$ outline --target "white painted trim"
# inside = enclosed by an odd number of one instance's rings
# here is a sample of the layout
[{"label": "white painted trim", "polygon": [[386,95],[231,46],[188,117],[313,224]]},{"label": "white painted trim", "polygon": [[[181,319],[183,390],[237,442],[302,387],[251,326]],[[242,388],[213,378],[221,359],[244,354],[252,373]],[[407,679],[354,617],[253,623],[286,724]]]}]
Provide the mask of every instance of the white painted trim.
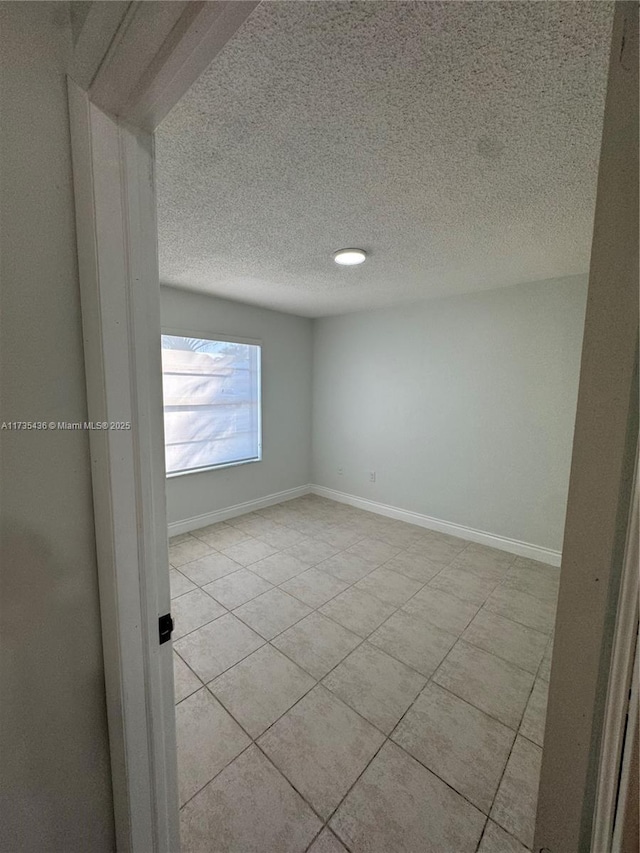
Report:
[{"label": "white painted trim", "polygon": [[610,58],[598,176],[589,281],[558,600],[533,849],[562,853],[603,853],[591,847],[609,673],[630,512],[633,501],[633,478],[638,436],[638,82],[638,3],[616,2],[614,11]]},{"label": "white painted trim", "polygon": [[189,337],[200,340],[206,340],[216,342],[224,342],[237,343],[255,346],[263,347],[263,339],[242,337],[238,335],[221,334],[184,329],[185,328],[166,327],[162,326],[162,335],[182,337]]},{"label": "white painted trim", "polygon": [[201,515],[178,521],[168,523],[169,537],[188,532],[260,509],[310,494],[312,487],[308,485],[302,486],[272,494],[256,499]]},{"label": "white painted trim", "polygon": [[157,263],[152,136],[123,127],[92,104],[86,93],[70,80],[68,84],[88,414],[88,420],[96,422],[131,422],[131,430],[90,431],[93,494],[116,841],[117,853],[174,853],[179,849],[175,725],[171,644],[158,643],[158,616],[170,610],[164,481],[164,450],[161,389],[159,289]]},{"label": "white painted trim", "polygon": [[130,13],[131,3],[127,0],[110,0],[110,2],[94,2],[90,4],[87,14],[73,49],[73,55],[68,72],[70,77],[85,91],[89,88],[117,32],[121,29],[126,16]]},{"label": "white painted trim", "polygon": [[373,501],[317,485],[311,485],[309,489],[311,493],[365,510],[439,532],[447,534],[549,564],[553,566],[560,566],[561,552],[453,523],[411,511]]},{"label": "white painted trim", "polygon": [[[628,849],[624,840],[627,812],[634,809],[634,805],[630,801],[632,787],[632,774],[634,770],[634,760],[633,751],[638,748],[637,739],[640,705],[638,659],[640,639],[637,634],[632,663],[632,684],[626,710],[626,727],[623,751],[621,757],[619,778],[620,782],[613,830],[612,853],[627,853]],[[594,851],[599,848],[591,847]]]},{"label": "white painted trim", "polygon": [[634,673],[634,664],[637,642],[640,582],[638,574],[639,556],[639,498],[637,484],[637,466],[636,462],[636,482],[620,590],[605,714],[591,849],[600,853],[611,853],[614,834],[622,758],[627,716],[629,709],[629,691]]},{"label": "white painted trim", "polygon": [[131,421],[131,431],[91,431],[90,441],[99,587],[117,853],[177,853],[179,846],[175,721],[171,643],[158,644],[158,616],[170,611],[164,467],[159,296],[155,210],[153,131],[251,13],[259,0],[203,2],[148,3],[136,0],[130,3],[109,3],[109,10],[89,10],[70,65],[69,102],[82,315],[89,421]]},{"label": "white painted trim", "polygon": [[92,101],[105,111],[136,127],[152,132],[235,34],[258,4],[260,0],[176,0],[172,2],[156,3],[135,0],[130,5],[122,25],[117,32],[91,85],[89,92]]}]

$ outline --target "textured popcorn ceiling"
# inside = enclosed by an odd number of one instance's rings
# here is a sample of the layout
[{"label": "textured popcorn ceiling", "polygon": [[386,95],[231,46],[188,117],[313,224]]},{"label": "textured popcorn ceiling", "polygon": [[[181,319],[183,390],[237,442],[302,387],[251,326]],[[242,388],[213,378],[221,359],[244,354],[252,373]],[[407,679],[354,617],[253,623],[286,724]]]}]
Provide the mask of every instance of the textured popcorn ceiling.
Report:
[{"label": "textured popcorn ceiling", "polygon": [[[157,174],[161,282],[308,316],[319,316],[580,273],[588,268],[613,5],[602,2],[292,2],[262,3],[157,131]],[[346,246],[362,247],[371,254],[362,267],[342,269],[332,261],[332,252]]]}]

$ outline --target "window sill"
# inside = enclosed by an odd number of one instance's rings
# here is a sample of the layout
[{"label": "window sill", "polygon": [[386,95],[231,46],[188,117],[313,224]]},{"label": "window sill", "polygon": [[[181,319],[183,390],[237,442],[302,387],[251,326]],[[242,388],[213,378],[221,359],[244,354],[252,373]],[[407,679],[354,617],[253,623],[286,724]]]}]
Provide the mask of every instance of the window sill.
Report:
[{"label": "window sill", "polygon": [[260,457],[215,465],[206,467],[169,473],[166,474],[166,479],[171,479],[188,475],[198,474],[208,472],[251,464],[262,461],[261,455]]}]

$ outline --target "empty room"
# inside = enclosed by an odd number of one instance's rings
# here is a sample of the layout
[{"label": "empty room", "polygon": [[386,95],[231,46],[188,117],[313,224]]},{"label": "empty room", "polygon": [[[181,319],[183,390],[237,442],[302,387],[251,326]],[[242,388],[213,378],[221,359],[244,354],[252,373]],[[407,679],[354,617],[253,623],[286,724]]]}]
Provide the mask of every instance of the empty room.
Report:
[{"label": "empty room", "polygon": [[532,847],[586,298],[612,11],[608,4],[262,3],[155,132],[167,479],[182,845],[184,850],[341,851],[523,851]]},{"label": "empty room", "polygon": [[2,413],[2,758],[0,853],[631,853],[638,848],[638,141],[638,6],[631,2],[364,0],[223,0],[0,3],[2,135]]}]

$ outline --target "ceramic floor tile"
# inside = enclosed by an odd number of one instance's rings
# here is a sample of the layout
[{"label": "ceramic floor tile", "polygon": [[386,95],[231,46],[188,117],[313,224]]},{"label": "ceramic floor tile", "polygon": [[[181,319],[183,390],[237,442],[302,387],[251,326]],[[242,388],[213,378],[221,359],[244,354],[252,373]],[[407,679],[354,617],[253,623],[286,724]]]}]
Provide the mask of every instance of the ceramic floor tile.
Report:
[{"label": "ceramic floor tile", "polygon": [[433,678],[436,683],[508,726],[515,731],[519,725],[533,684],[534,676],[498,657],[475,647],[459,641],[438,669]]},{"label": "ceramic floor tile", "polygon": [[205,687],[176,705],[176,726],[179,794],[180,804],[184,804],[243,750],[251,743],[250,739]]},{"label": "ceramic floor tile", "polygon": [[446,566],[469,544],[463,540],[441,534],[430,533],[424,539],[406,549],[409,553],[416,554],[428,560],[432,563],[442,568]]},{"label": "ceramic floor tile", "polygon": [[251,746],[230,764],[183,808],[180,819],[181,853],[304,853],[322,824],[309,807],[257,747]]},{"label": "ceramic floor tile", "polygon": [[192,534],[188,532],[187,533],[177,534],[175,536],[169,537],[169,546],[173,546],[188,541],[192,538]]},{"label": "ceramic floor tile", "polygon": [[514,554],[476,543],[469,543],[452,564],[465,569],[479,577],[498,581],[502,579],[516,558]]},{"label": "ceramic floor tile", "polygon": [[393,728],[423,687],[426,679],[415,671],[404,665],[381,650],[365,642],[354,651],[323,680],[323,685],[383,732],[389,734]]},{"label": "ceramic floor tile", "polygon": [[512,566],[513,569],[523,569],[530,573],[536,574],[549,580],[559,584],[560,574],[560,567],[523,557],[517,556]]},{"label": "ceramic floor tile", "polygon": [[490,819],[486,825],[478,853],[529,853],[528,849],[524,847],[521,843],[507,833]]},{"label": "ceramic floor tile", "polygon": [[212,549],[203,542],[193,537],[189,538],[177,544],[169,546],[169,561],[172,566],[178,568],[192,561],[209,553]]},{"label": "ceramic floor tile", "polygon": [[[286,524],[290,528],[296,530],[307,537],[320,537],[327,529],[327,523],[321,520],[309,517],[295,510],[292,511]],[[341,545],[336,546],[342,548],[347,546]],[[352,544],[350,541],[348,544]]]},{"label": "ceramic floor tile", "polygon": [[458,853],[475,853],[486,820],[483,814],[395,744],[387,742],[356,783],[330,822],[330,826],[353,853]]},{"label": "ceramic floor tile", "polygon": [[169,574],[171,600],[185,593],[196,589],[196,585],[187,578],[179,571],[176,569],[170,569]]},{"label": "ceramic floor tile", "polygon": [[342,549],[346,549],[363,538],[359,531],[336,525],[329,525],[319,530],[317,537],[330,544]]},{"label": "ceramic floor tile", "polygon": [[535,683],[524,714],[520,728],[519,734],[527,738],[539,746],[543,747],[549,685],[545,680],[538,678]]},{"label": "ceramic floor tile", "polygon": [[479,577],[464,569],[450,566],[444,569],[429,582],[429,587],[436,589],[475,605],[481,606],[497,585],[497,581]]},{"label": "ceramic floor tile", "polygon": [[290,501],[289,501],[262,508],[255,511],[256,514],[278,524],[287,526],[289,520],[293,511],[291,507],[289,507]]},{"label": "ceramic floor tile", "polygon": [[268,641],[272,639],[311,612],[310,608],[302,602],[279,589],[275,588],[261,595],[236,609],[233,613]]},{"label": "ceramic floor tile", "polygon": [[548,602],[555,603],[558,595],[560,574],[559,569],[553,569],[556,575],[551,575],[547,572],[518,566],[514,566],[509,570],[501,585],[506,589],[511,589],[526,593],[534,597]]},{"label": "ceramic floor tile", "polygon": [[326,819],[336,807],[384,741],[384,736],[320,684],[310,692],[268,730],[259,740],[260,747],[316,811]]},{"label": "ceramic floor tile", "polygon": [[430,529],[425,529],[426,538],[430,541],[436,541],[448,545],[453,548],[456,548],[458,554],[471,544],[468,540],[449,534]]},{"label": "ceramic floor tile", "polygon": [[232,614],[227,614],[195,631],[174,643],[175,649],[202,681],[208,682],[264,644],[263,639]]},{"label": "ceramic floor tile", "polygon": [[384,568],[398,573],[425,584],[441,571],[441,567],[430,562],[425,558],[417,554],[413,554],[406,551],[402,551],[384,564]]},{"label": "ceramic floor tile", "polygon": [[219,551],[250,538],[248,534],[223,522],[220,522],[194,531],[193,535],[211,547]]},{"label": "ceramic floor tile", "polygon": [[262,538],[263,533],[277,530],[281,526],[273,522],[256,513],[248,513],[228,520],[228,524],[246,533],[251,537]]},{"label": "ceramic floor tile", "polygon": [[296,544],[306,538],[302,533],[286,526],[278,525],[276,529],[263,532],[260,536],[261,539],[279,550],[284,550]]},{"label": "ceramic floor tile", "polygon": [[174,624],[173,639],[177,640],[185,635],[223,615],[227,612],[221,605],[200,589],[195,589],[172,601],[171,610]]},{"label": "ceramic floor tile", "polygon": [[555,602],[543,601],[523,592],[498,586],[485,602],[486,609],[542,632],[550,633],[553,629],[555,614]]},{"label": "ceramic floor tile", "polygon": [[396,555],[401,549],[386,542],[373,538],[365,538],[346,549],[347,553],[351,553],[378,565],[382,564]]},{"label": "ceramic floor tile", "polygon": [[255,538],[250,538],[222,550],[224,554],[236,562],[245,567],[257,562],[275,553],[277,549],[263,541]]},{"label": "ceramic floor tile", "polygon": [[369,637],[369,642],[416,670],[426,677],[430,677],[447,654],[456,641],[457,637],[427,622],[421,618],[402,611],[397,611]]},{"label": "ceramic floor tile", "polygon": [[538,677],[542,678],[548,682],[550,680],[550,676],[553,648],[553,636],[549,642],[545,650],[538,674]]},{"label": "ceramic floor tile", "polygon": [[344,551],[320,563],[316,567],[318,570],[327,572],[337,578],[347,583],[352,584],[363,578],[376,568],[375,563],[364,559],[354,554],[350,554]]},{"label": "ceramic floor tile", "polygon": [[462,635],[462,639],[471,644],[504,659],[529,672],[536,673],[548,641],[548,636],[482,608]]},{"label": "ceramic floor tile", "polygon": [[379,521],[375,521],[370,535],[382,540],[401,549],[417,546],[428,537],[428,531],[415,525],[398,522],[398,526],[380,529]]},{"label": "ceramic floor tile", "polygon": [[[182,627],[212,614],[207,595],[218,615],[175,641],[174,684],[185,731],[208,730],[200,750],[193,746],[180,775],[201,788],[181,811],[182,853],[347,853],[523,853],[530,828],[532,780],[544,726],[544,700],[549,676],[550,648],[544,652],[553,624],[558,569],[310,495],[171,539],[171,555],[174,617]],[[275,766],[253,745],[233,718],[272,750]],[[337,805],[331,829],[323,826],[294,788],[327,818]],[[497,795],[495,789],[519,724],[519,734]],[[494,813],[477,848],[486,812],[495,793]],[[403,746],[387,742],[378,754],[384,731]],[[207,683],[213,706],[204,698],[200,678]]]},{"label": "ceramic floor tile", "polygon": [[529,848],[533,846],[537,798],[542,752],[541,748],[521,737],[517,737],[492,809],[491,816],[494,821]]},{"label": "ceramic floor tile", "polygon": [[425,586],[404,605],[402,609],[410,614],[424,619],[437,627],[456,635],[461,634],[479,610],[478,606],[437,590],[429,586]]},{"label": "ceramic floor tile", "polygon": [[204,587],[205,591],[228,609],[233,609],[267,591],[272,588],[271,584],[251,571],[242,568],[211,583]]},{"label": "ceramic floor tile", "polygon": [[338,553],[340,549],[321,540],[305,537],[295,544],[287,548],[285,552],[307,563],[312,567]]},{"label": "ceramic floor tile", "polygon": [[430,683],[423,691],[393,732],[392,739],[433,772],[485,813],[489,812],[515,737],[515,732],[437,685]]},{"label": "ceramic floor tile", "polygon": [[348,588],[348,584],[327,573],[312,568],[279,585],[281,589],[299,599],[311,607],[318,608]]},{"label": "ceramic floor tile", "polygon": [[342,593],[320,608],[320,612],[327,616],[364,638],[372,632],[394,612],[394,607],[383,602],[374,596],[361,590],[351,588]]},{"label": "ceramic floor tile", "polygon": [[188,578],[199,586],[203,586],[234,572],[240,568],[239,564],[223,554],[216,552],[212,552],[206,556],[195,560],[183,566],[181,570]]},{"label": "ceramic floor tile", "polygon": [[309,849],[308,853],[349,853],[346,849],[336,837],[329,829],[325,828],[313,844]]},{"label": "ceramic floor tile", "polygon": [[257,574],[272,584],[278,585],[289,579],[298,575],[310,568],[308,564],[291,555],[280,552],[252,564],[251,565],[251,571]]},{"label": "ceramic floor tile", "polygon": [[211,682],[208,687],[252,738],[256,738],[316,684],[315,679],[270,645],[265,645]]},{"label": "ceramic floor tile", "polygon": [[201,682],[178,655],[174,651],[173,656],[174,690],[175,702],[178,703],[199,689],[204,685]]},{"label": "ceramic floor tile", "polygon": [[404,575],[389,570],[385,567],[380,567],[369,574],[357,583],[354,588],[367,592],[385,603],[397,607],[405,603],[422,588],[423,584]]},{"label": "ceramic floor tile", "polygon": [[[359,534],[362,540],[369,539],[375,539],[382,542],[383,541],[379,535],[380,531],[380,527],[378,521],[370,518],[357,516],[349,518],[336,518],[333,522],[347,526],[355,533]],[[401,546],[394,546],[399,551]],[[384,542],[387,546],[392,543]]]},{"label": "ceramic floor tile", "polygon": [[314,677],[322,678],[361,642],[361,638],[342,626],[318,613],[312,613],[273,640],[272,644]]}]

